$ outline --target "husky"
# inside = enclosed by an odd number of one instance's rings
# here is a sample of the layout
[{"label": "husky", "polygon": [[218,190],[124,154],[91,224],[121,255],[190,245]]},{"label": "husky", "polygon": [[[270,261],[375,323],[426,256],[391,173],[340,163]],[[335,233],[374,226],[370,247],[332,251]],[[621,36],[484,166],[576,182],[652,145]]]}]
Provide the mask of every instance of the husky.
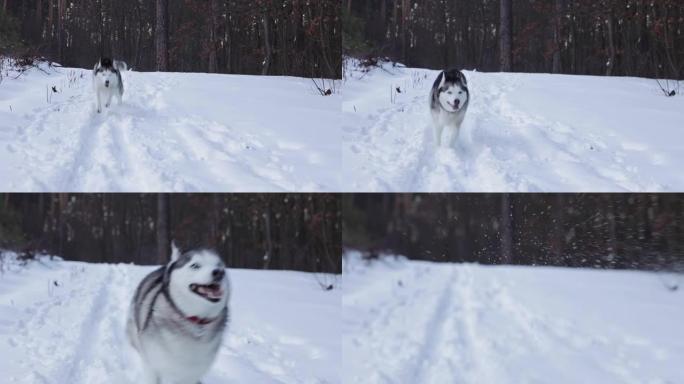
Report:
[{"label": "husky", "polygon": [[230,294],[230,286],[224,263],[214,251],[202,249],[182,253],[173,245],[171,262],[146,276],[138,286],[130,307],[126,330],[129,341],[142,358],[145,384],[200,384],[200,380],[213,364],[229,321],[228,303]]},{"label": "husky", "polygon": [[124,85],[121,72],[127,70],[127,66],[124,62],[110,59],[111,58],[103,58],[96,63],[93,72],[93,86],[97,100],[97,112],[102,113],[102,103],[104,100],[106,109],[110,107],[113,97],[116,96],[119,104],[121,103],[124,92]]},{"label": "husky", "polygon": [[437,147],[441,146],[444,127],[450,133],[448,146],[452,146],[454,141],[458,136],[462,124],[464,120],[469,103],[469,92],[465,75],[461,71],[454,69],[451,69],[440,72],[433,85],[430,97],[430,108],[433,120],[434,134]]}]

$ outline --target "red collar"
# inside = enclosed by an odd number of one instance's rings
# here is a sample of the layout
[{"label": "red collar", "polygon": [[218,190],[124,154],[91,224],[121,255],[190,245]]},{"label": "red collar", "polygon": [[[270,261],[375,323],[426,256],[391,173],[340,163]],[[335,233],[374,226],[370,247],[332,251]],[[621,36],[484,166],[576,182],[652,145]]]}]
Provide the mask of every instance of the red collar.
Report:
[{"label": "red collar", "polygon": [[187,320],[195,324],[201,325],[205,325],[209,324],[215,320],[216,319],[210,319],[202,318],[195,316],[189,316],[191,317],[186,317]]}]

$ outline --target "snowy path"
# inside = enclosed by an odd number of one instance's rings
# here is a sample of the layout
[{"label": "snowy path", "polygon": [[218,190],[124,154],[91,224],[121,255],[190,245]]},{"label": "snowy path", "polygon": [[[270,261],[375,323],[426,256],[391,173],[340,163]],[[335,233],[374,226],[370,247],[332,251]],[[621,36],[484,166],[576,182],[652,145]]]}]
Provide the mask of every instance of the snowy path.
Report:
[{"label": "snowy path", "polygon": [[[0,275],[0,358],[1,384],[130,384],[141,382],[140,362],[136,353],[129,345],[125,336],[125,322],[130,300],[136,285],[151,268],[144,267],[55,262],[48,263]],[[293,272],[269,272],[230,270],[234,291],[231,307],[232,320],[217,362],[202,383],[209,384],[240,383],[312,384],[340,383],[338,364],[341,358],[339,331],[339,294],[321,291],[312,275]]]},{"label": "snowy path", "polygon": [[345,382],[362,382],[372,384],[407,383],[457,384],[462,383],[566,383],[590,382],[611,383],[678,383],[684,379],[679,363],[684,356],[684,335],[679,325],[684,317],[684,294],[667,292],[652,274],[625,272],[568,271],[540,268],[493,268],[409,262],[345,273],[346,292],[343,297],[343,346]]},{"label": "snowy path", "polygon": [[[329,171],[340,167],[341,157],[338,122],[340,102],[335,96],[327,98],[315,95],[308,80],[295,78],[193,74],[126,72],[124,76],[126,88],[123,104],[100,114],[95,113],[89,71],[77,69],[60,69],[49,76],[35,71],[16,80],[6,79],[0,87],[0,172],[5,190],[32,191],[329,191],[339,189],[339,175]],[[56,85],[59,94],[47,90]],[[48,104],[46,92],[52,96]]]},{"label": "snowy path", "polygon": [[666,98],[660,95],[655,81],[646,79],[466,72],[472,99],[459,141],[455,149],[440,148],[435,151],[427,99],[437,71],[387,66],[384,70],[376,69],[366,74],[352,71],[344,89],[343,173],[351,191],[426,191],[439,192],[462,191],[477,192],[507,191],[511,192],[544,191],[662,191],[684,189],[684,178],[677,168],[684,156],[684,132],[680,126],[684,118],[684,97]]}]

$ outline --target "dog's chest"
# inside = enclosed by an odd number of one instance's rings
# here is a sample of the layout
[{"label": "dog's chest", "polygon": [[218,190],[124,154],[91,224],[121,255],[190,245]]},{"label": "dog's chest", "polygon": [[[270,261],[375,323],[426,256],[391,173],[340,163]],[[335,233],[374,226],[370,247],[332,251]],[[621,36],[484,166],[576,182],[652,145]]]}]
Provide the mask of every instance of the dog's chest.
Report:
[{"label": "dog's chest", "polygon": [[166,372],[175,377],[182,375],[192,378],[203,374],[213,362],[220,346],[223,332],[211,332],[208,326],[183,326],[183,330],[165,327],[154,337],[146,340],[144,348],[147,356],[151,363],[158,368],[160,372]]},{"label": "dog's chest", "polygon": [[466,107],[456,112],[448,112],[441,108],[437,108],[432,110],[432,114],[434,122],[439,125],[444,126],[459,126],[463,121],[465,117]]}]

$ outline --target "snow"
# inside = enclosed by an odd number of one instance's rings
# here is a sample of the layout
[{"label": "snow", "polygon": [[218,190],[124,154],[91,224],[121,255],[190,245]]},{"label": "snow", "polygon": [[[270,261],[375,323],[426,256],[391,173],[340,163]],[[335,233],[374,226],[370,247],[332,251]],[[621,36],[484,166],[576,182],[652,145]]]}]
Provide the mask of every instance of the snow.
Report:
[{"label": "snow", "polygon": [[676,276],[680,289],[673,291],[666,289],[661,275],[649,272],[592,270],[543,267],[488,266],[424,262],[387,258],[368,264],[354,251],[346,255],[343,277],[345,288],[342,299],[343,313],[343,381],[372,384],[409,383],[640,383],[666,384],[684,382],[684,371],[680,368],[684,357],[684,275]]},{"label": "snow", "polygon": [[679,169],[684,153],[684,96],[665,98],[654,79],[512,73],[484,73],[465,71],[471,94],[469,109],[456,148],[435,148],[428,105],[429,93],[438,71],[405,67],[386,62],[367,73],[362,72],[355,61],[347,61],[347,79],[343,90],[343,176],[352,191],[406,192],[565,192],[680,191],[684,189],[684,175]]},{"label": "snow", "polygon": [[[123,104],[97,115],[89,69],[49,68],[43,63],[42,70],[34,69],[16,79],[12,73],[0,83],[0,173],[6,191],[113,192],[123,191],[208,192],[336,191],[340,189],[341,175],[330,170],[340,169],[341,157],[339,120],[341,96],[321,97],[310,80],[302,78],[182,73],[143,73],[131,71],[124,73],[125,91]],[[51,92],[54,85],[60,93]]]},{"label": "snow", "polygon": [[[120,264],[115,265],[54,261],[43,258],[24,267],[10,262],[0,277],[0,384],[131,384],[141,382],[140,359],[125,337],[125,323],[129,304],[137,283],[155,268]],[[204,380],[205,384],[245,383],[308,384],[341,383],[339,364],[341,360],[340,321],[340,290],[323,291],[313,274],[285,271],[229,270],[233,290],[230,304],[231,321],[216,362]]]}]

